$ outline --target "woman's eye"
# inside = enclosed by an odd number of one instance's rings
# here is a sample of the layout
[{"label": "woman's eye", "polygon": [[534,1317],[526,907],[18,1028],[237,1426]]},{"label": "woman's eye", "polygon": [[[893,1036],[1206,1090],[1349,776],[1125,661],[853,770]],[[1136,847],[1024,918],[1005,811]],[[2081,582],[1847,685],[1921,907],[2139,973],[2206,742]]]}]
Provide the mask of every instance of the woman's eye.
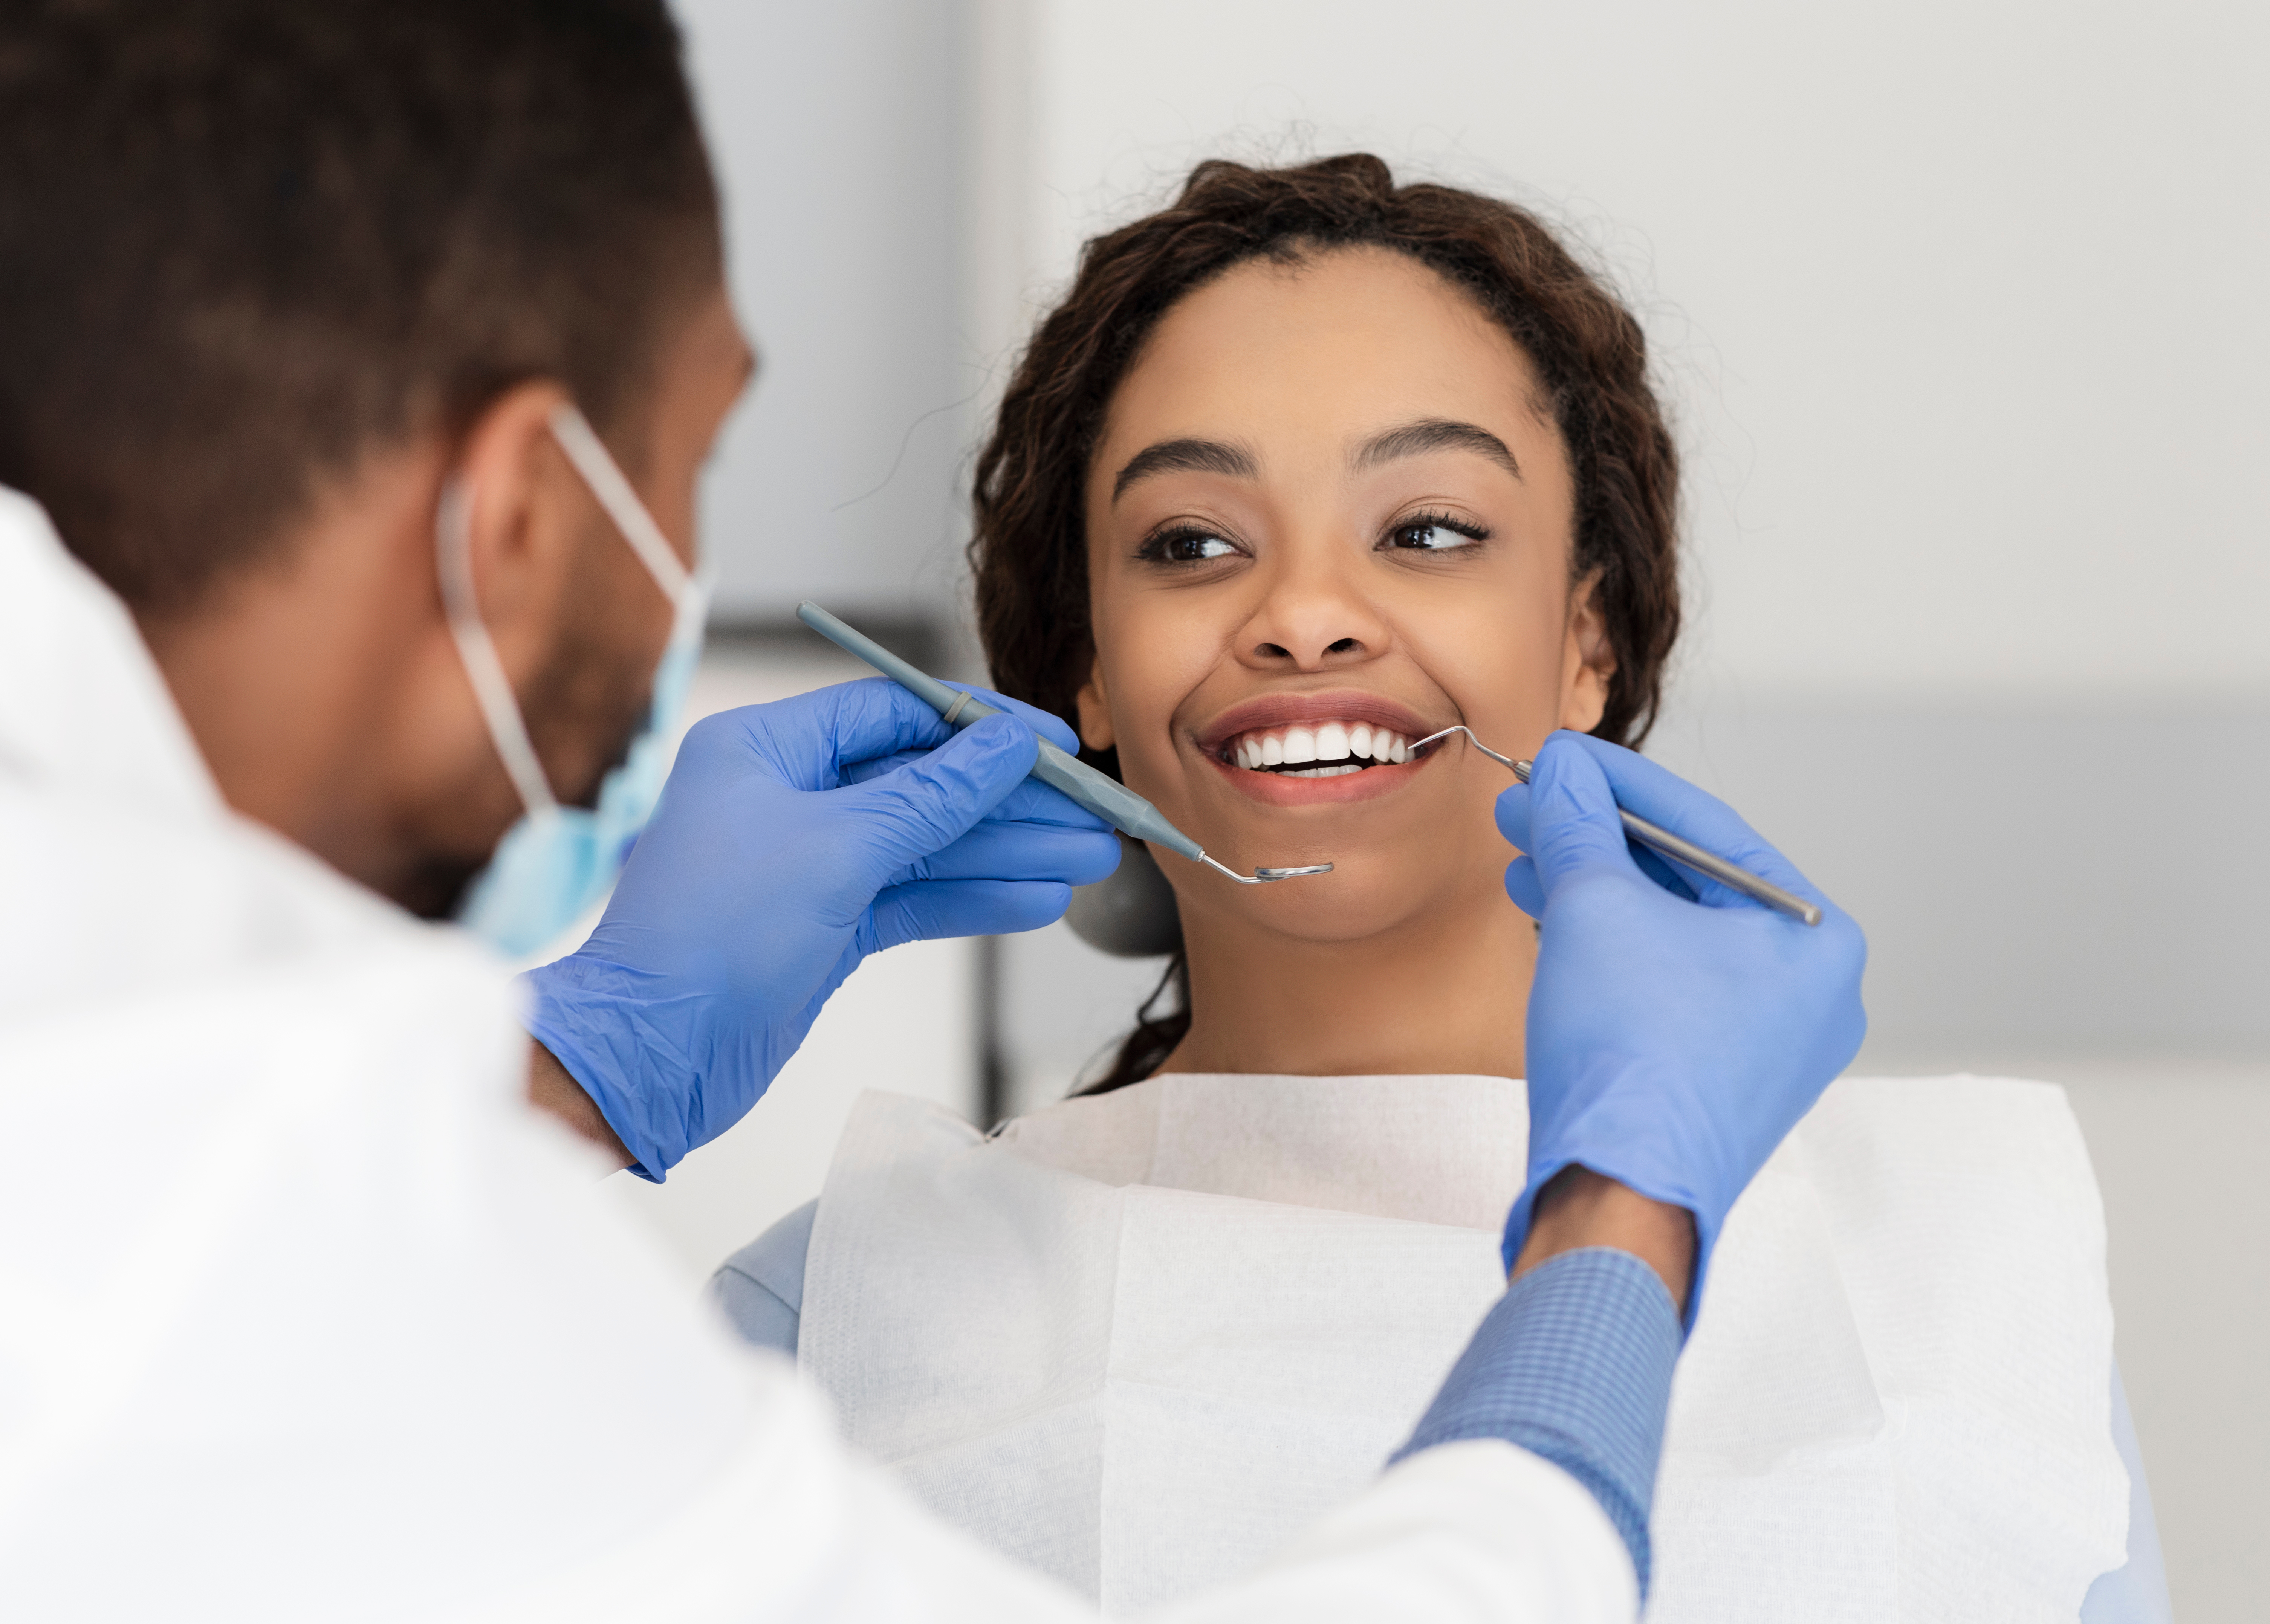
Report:
[{"label": "woman's eye", "polygon": [[1443,518],[1432,517],[1406,521],[1390,530],[1385,545],[1395,549],[1437,552],[1463,548],[1486,538],[1487,532],[1480,528]]},{"label": "woman's eye", "polygon": [[1174,563],[1191,563],[1206,561],[1235,555],[1237,549],[1220,537],[1200,531],[1185,530],[1154,538],[1144,545],[1139,555],[1147,560]]}]

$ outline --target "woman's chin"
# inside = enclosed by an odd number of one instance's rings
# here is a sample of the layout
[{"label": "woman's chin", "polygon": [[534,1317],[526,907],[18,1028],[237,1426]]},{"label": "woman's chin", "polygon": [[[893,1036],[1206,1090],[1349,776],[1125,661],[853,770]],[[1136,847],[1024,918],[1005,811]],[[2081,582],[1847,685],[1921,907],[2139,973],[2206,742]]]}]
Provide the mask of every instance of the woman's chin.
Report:
[{"label": "woman's chin", "polygon": [[1194,925],[1203,931],[1209,918],[1315,945],[1349,944],[1444,927],[1464,897],[1479,896],[1489,904],[1507,906],[1497,866],[1481,865],[1479,881],[1462,885],[1446,867],[1440,844],[1368,842],[1332,849],[1261,856],[1260,861],[1272,864],[1332,861],[1332,872],[1241,887],[1206,871],[1183,877],[1178,886],[1186,931]]}]

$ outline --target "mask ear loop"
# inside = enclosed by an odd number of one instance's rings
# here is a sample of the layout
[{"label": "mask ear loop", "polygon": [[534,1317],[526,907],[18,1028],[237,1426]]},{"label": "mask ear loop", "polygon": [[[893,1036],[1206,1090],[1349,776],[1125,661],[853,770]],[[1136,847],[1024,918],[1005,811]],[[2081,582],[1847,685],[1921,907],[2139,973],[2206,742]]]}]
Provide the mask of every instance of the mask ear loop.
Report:
[{"label": "mask ear loop", "polygon": [[[689,662],[696,656],[715,582],[714,567],[691,574],[585,416],[572,401],[561,401],[548,412],[547,423],[557,444],[673,607],[673,625],[657,678],[656,725],[674,726],[684,695],[682,679],[673,699],[661,676],[669,671],[674,650]],[[690,642],[696,646],[691,653],[684,647]]]},{"label": "mask ear loop", "polygon": [[556,441],[674,607],[684,604],[695,582],[671,545],[579,408],[564,401],[553,408],[547,421]]},{"label": "mask ear loop", "polygon": [[471,493],[461,475],[452,474],[442,487],[435,527],[439,580],[449,628],[499,757],[531,817],[557,812],[558,804],[527,734],[523,716],[493,641],[479,614],[471,569],[470,538]]}]

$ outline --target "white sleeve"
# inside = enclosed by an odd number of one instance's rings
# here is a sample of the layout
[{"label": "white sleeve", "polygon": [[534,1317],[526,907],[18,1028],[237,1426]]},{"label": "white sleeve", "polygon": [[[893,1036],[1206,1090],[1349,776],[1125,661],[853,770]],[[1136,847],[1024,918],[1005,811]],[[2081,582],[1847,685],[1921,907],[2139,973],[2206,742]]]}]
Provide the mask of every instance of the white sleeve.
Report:
[{"label": "white sleeve", "polygon": [[1534,1621],[1538,1624],[1628,1624],[1639,1613],[1636,1579],[1627,1547],[1591,1494],[1562,1469],[1508,1442],[1467,1441],[1422,1451],[1391,1469],[1373,1489],[1328,1517],[1265,1570],[1243,1583],[1161,1615],[1159,1624],[1232,1624],[1232,1620],[1283,1620],[1329,1624],[1329,1620]]},{"label": "white sleeve", "polygon": [[[850,1458],[825,1423],[820,1402],[782,1366],[762,1373],[758,1437],[744,1458],[659,1534],[604,1551],[495,1606],[456,1616],[484,1621],[542,1616],[559,1624],[645,1620],[807,1620],[818,1624],[1081,1624],[1098,1616],[1086,1598],[1000,1556],[930,1516],[879,1471]],[[1236,1584],[1149,1617],[1154,1624],[1317,1624],[1392,1618],[1408,1624],[1628,1624],[1637,1617],[1636,1583],[1624,1545],[1589,1493],[1557,1467],[1502,1442],[1473,1441],[1428,1451],[1400,1465],[1264,1570]]]}]

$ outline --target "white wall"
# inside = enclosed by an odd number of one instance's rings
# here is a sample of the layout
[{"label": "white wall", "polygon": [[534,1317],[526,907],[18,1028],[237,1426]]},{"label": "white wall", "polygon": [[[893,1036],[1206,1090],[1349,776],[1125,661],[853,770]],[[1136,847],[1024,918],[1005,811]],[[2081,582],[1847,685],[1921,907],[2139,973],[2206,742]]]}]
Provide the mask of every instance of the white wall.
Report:
[{"label": "white wall", "polygon": [[955,405],[973,387],[957,325],[962,51],[966,48],[960,6],[934,0],[842,0],[801,7],[735,0],[675,0],[723,191],[731,289],[761,355],[760,380],[723,435],[703,501],[706,542],[723,568],[716,612],[725,620],[784,620],[805,595],[844,613],[896,619],[946,613],[959,574],[959,524],[953,492],[965,423]]}]

